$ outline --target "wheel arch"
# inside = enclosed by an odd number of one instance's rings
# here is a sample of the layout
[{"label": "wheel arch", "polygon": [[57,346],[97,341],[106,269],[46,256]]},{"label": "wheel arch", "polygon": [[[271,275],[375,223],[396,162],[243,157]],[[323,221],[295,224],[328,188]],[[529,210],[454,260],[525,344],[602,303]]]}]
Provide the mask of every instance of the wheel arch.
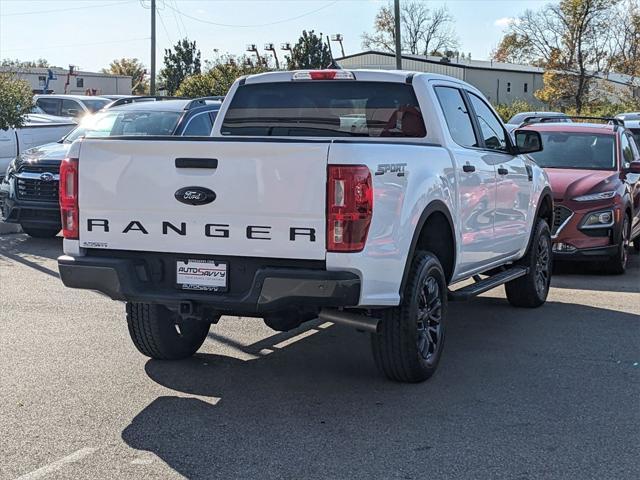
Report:
[{"label": "wheel arch", "polygon": [[[406,260],[400,288],[400,296],[402,299],[408,277],[411,270],[411,266],[416,250],[424,246],[431,247],[430,249],[439,259],[445,272],[447,284],[451,279],[455,268],[456,260],[456,241],[454,223],[450,212],[445,203],[439,200],[434,200],[424,209],[417,223],[415,228]],[[429,235],[430,230],[427,227],[434,224],[442,226],[446,226],[445,231],[445,239],[442,239],[441,231],[438,235]]]},{"label": "wheel arch", "polygon": [[550,231],[553,231],[554,215],[554,209],[552,193],[550,187],[546,186],[541,192],[534,217],[532,222],[531,229],[527,246],[524,252],[528,252],[535,232],[537,221],[539,218],[543,218],[548,224]]}]

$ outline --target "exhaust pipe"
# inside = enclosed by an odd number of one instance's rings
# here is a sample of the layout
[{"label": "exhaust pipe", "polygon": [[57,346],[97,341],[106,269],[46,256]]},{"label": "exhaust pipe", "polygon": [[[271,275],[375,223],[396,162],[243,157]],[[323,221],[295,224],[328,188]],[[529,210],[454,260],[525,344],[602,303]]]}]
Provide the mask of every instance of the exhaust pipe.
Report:
[{"label": "exhaust pipe", "polygon": [[321,320],[349,326],[361,330],[367,331],[373,333],[379,333],[380,319],[373,317],[366,316],[361,314],[357,314],[335,309],[325,309],[320,310],[318,317]]}]

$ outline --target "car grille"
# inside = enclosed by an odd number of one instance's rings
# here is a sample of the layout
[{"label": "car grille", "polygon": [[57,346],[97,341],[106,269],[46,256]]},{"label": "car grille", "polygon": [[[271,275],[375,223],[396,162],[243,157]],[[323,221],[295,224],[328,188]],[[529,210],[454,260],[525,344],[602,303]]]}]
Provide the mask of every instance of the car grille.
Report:
[{"label": "car grille", "polygon": [[552,234],[554,235],[558,234],[560,229],[565,222],[572,216],[573,212],[569,208],[562,206],[554,206],[554,219],[553,223]]},{"label": "car grille", "polygon": [[18,169],[18,173],[26,172],[29,173],[44,173],[46,172],[58,175],[59,171],[59,165],[46,165],[28,164],[29,163],[21,165]]},{"label": "car grille", "polygon": [[17,197],[22,200],[31,201],[54,202],[58,202],[58,180],[44,181],[36,179],[17,177]]}]

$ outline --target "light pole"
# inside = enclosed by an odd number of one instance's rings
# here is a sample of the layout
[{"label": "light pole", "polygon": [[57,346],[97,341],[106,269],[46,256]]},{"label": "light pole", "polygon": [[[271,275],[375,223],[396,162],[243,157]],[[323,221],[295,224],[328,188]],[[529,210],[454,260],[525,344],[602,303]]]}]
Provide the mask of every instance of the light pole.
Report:
[{"label": "light pole", "polygon": [[156,94],[156,27],[155,20],[156,4],[156,0],[151,0],[151,42],[150,77],[150,93],[152,96]]},{"label": "light pole", "polygon": [[402,67],[401,44],[401,31],[400,4],[400,0],[394,0],[394,7],[395,41],[395,47],[396,69],[401,71]]},{"label": "light pole", "polygon": [[264,50],[272,52],[275,60],[276,69],[279,70],[279,63],[275,47],[273,43],[266,43],[264,46]]},{"label": "light pole", "polygon": [[334,41],[339,42],[341,49],[342,57],[346,56],[345,55],[343,44],[343,35],[338,33],[339,34],[335,34],[331,35],[331,41]]}]

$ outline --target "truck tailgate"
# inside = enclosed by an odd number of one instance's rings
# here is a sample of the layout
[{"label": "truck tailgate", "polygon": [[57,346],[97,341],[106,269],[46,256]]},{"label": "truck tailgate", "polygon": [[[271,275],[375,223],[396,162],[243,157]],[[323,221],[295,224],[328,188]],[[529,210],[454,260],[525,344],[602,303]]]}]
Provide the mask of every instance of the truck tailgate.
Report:
[{"label": "truck tailgate", "polygon": [[[177,139],[85,139],[80,148],[79,173],[79,238],[81,247],[126,250],[284,258],[325,259],[325,214],[326,176],[329,141],[228,141],[210,138],[195,140]],[[196,205],[182,202],[198,201],[203,188],[215,193],[215,199],[209,203]],[[206,168],[193,168],[194,160],[198,164]]]}]

